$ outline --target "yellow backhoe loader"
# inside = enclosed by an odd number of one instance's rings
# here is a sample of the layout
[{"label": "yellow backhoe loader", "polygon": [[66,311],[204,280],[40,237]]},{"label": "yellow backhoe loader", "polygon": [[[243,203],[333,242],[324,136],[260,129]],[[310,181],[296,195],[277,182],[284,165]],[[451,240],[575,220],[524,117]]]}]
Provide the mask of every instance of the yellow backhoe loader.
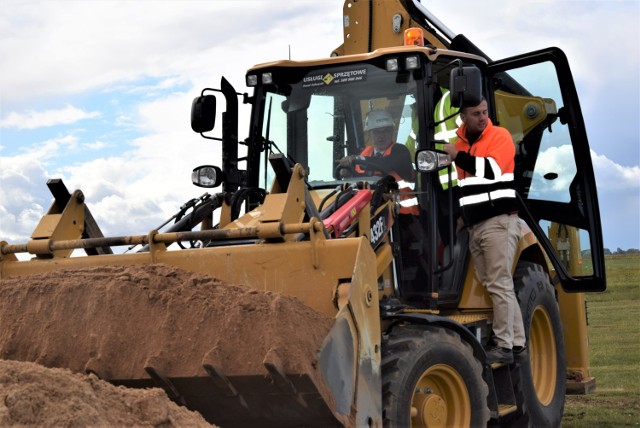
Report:
[{"label": "yellow backhoe loader", "polygon": [[[286,372],[265,360],[265,371],[237,375],[219,370],[209,354],[198,361],[176,361],[166,367],[121,367],[95,358],[84,368],[110,381],[135,387],[161,386],[175,399],[220,426],[388,426],[560,426],[567,391],[586,393],[596,384],[589,372],[585,292],[602,291],[606,287],[600,219],[589,146],[573,79],[564,53],[554,47],[498,61],[491,60],[462,35],[454,35],[417,0],[344,1],[344,43],[327,58],[309,61],[282,60],[254,66],[245,75],[252,94],[238,93],[224,77],[218,89],[204,89],[192,104],[191,125],[194,131],[222,144],[222,166],[202,165],[192,170],[194,185],[222,190],[189,201],[165,228],[140,235],[104,238],[85,204],[81,190],[69,193],[59,179],[48,182],[55,200],[26,244],[0,243],[0,278],[5,279],[64,269],[111,265],[166,264],[213,276],[227,282],[295,297],[307,306],[335,320],[318,351],[318,364],[326,389],[305,374]],[[456,230],[456,187],[434,134],[436,105],[447,90],[453,107],[482,96],[487,99],[492,121],[510,130],[516,147],[516,183],[522,232],[512,273],[526,329],[528,352],[510,365],[487,365],[484,347],[492,337],[492,302],[476,276],[465,229]],[[415,180],[400,184],[380,162],[358,155],[370,144],[364,133],[366,113],[383,108],[392,115],[395,142],[414,141]],[[238,102],[251,106],[247,138],[238,140]],[[67,349],[48,348],[53,366],[68,367]],[[8,319],[0,314],[2,329],[12,329],[29,319]],[[339,161],[350,154],[356,165],[346,174]],[[9,339],[0,345],[3,358],[16,353]],[[81,301],[70,306],[60,303],[56,310],[84,310]],[[211,133],[221,109],[221,137]],[[39,343],[33,343],[27,358],[37,359]],[[88,256],[70,257],[75,249],[85,249]],[[18,260],[16,253],[31,254],[31,260]],[[137,252],[123,252],[121,248],[137,245]]]}]

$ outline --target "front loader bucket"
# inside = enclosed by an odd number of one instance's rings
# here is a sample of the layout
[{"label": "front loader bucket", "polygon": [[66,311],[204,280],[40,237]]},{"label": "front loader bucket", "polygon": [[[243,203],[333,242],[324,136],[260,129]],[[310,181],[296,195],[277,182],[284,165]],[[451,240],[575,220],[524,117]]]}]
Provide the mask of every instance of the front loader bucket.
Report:
[{"label": "front loader bucket", "polygon": [[227,377],[222,373],[216,373],[214,368],[209,366],[205,368],[213,372],[210,376],[202,377],[159,379],[155,381],[148,379],[119,381],[115,379],[112,383],[128,387],[143,388],[161,386],[174,401],[202,414],[205,419],[224,428],[256,426],[265,427],[305,426],[314,427],[340,427],[344,426],[336,418],[312,379],[307,375],[285,375],[279,378],[273,378],[266,375],[240,376]]},{"label": "front loader bucket", "polygon": [[67,368],[75,372],[92,373],[105,380],[128,387],[162,387],[173,400],[201,413],[208,421],[224,428],[236,426],[357,426],[380,419],[380,331],[374,254],[366,238],[242,245],[175,251],[152,251],[148,253],[102,255],[94,257],[41,259],[29,261],[3,260],[0,287],[0,358],[35,362],[45,366]]}]

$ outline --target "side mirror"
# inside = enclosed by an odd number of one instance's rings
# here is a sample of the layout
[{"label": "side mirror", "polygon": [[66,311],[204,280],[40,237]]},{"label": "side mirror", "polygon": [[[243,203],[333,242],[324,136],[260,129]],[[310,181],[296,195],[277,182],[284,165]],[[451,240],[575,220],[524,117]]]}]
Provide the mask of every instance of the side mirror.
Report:
[{"label": "side mirror", "polygon": [[216,98],[212,95],[206,95],[195,98],[192,104],[191,115],[191,126],[194,132],[201,133],[210,131],[214,128],[216,111]]},{"label": "side mirror", "polygon": [[460,108],[463,105],[478,105],[482,99],[482,79],[480,70],[474,66],[467,66],[465,67],[458,67],[451,70],[450,79],[451,106]]},{"label": "side mirror", "polygon": [[192,183],[199,187],[209,188],[213,188],[217,187],[222,183],[223,177],[223,173],[221,169],[216,166],[207,165],[203,165],[195,168],[192,172]]},{"label": "side mirror", "polygon": [[415,161],[416,169],[420,172],[424,172],[428,173],[440,170],[450,165],[452,161],[450,155],[444,151],[427,149],[417,151]]}]

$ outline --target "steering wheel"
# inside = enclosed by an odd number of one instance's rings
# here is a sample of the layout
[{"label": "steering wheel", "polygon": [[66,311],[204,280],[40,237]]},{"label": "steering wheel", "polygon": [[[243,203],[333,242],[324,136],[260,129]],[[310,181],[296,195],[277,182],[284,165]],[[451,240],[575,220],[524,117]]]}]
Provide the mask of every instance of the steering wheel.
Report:
[{"label": "steering wheel", "polygon": [[365,173],[370,172],[372,176],[374,172],[377,172],[384,176],[391,175],[391,173],[384,164],[384,160],[381,158],[376,158],[361,156],[352,156],[351,166],[349,167],[338,164],[335,169],[334,174],[336,178],[348,178],[363,175],[365,175],[356,171],[355,166],[360,166]]}]

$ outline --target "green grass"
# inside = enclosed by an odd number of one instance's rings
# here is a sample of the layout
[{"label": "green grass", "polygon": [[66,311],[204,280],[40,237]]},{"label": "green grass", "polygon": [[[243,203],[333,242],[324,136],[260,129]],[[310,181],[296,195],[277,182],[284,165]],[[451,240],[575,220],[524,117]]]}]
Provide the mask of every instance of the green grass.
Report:
[{"label": "green grass", "polygon": [[587,395],[573,395],[567,396],[563,421],[563,427],[607,427],[640,426],[640,255],[607,256],[605,263],[607,278],[607,290],[602,293],[594,293],[586,294],[589,311],[589,335],[591,366],[591,373],[596,379],[596,391]]}]

